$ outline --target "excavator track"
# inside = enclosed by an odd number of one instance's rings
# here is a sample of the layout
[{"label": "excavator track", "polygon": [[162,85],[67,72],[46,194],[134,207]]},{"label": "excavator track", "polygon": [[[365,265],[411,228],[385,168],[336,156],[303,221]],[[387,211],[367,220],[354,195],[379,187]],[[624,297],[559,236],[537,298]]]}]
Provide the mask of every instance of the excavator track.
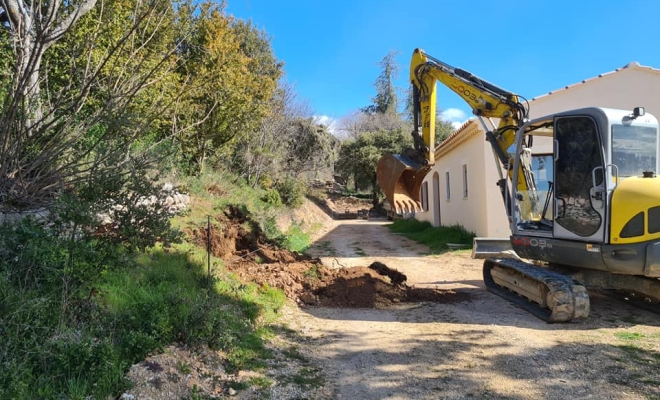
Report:
[{"label": "excavator track", "polygon": [[566,322],[579,318],[586,318],[589,314],[589,298],[585,287],[570,277],[558,273],[545,268],[514,259],[504,258],[500,259],[488,259],[484,261],[483,272],[484,281],[488,290],[508,300],[543,320],[551,323],[560,322]]}]

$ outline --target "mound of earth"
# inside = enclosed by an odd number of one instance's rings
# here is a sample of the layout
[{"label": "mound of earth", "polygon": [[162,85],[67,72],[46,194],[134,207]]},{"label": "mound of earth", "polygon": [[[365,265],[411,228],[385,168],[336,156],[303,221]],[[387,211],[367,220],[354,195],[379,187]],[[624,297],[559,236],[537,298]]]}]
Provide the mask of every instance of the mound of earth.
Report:
[{"label": "mound of earth", "polygon": [[[442,302],[462,301],[464,295],[450,290],[411,287],[405,284],[406,276],[398,271],[389,268],[383,263],[375,262],[368,266],[360,266],[345,268],[330,268],[323,265],[320,260],[279,248],[267,239],[256,223],[247,219],[245,215],[236,207],[231,207],[215,217],[215,226],[210,233],[211,253],[223,260],[227,269],[237,274],[242,280],[281,289],[287,297],[297,302],[301,306],[314,305],[333,307],[385,307],[396,303],[425,301]],[[199,245],[206,247],[209,236],[206,229],[199,228],[188,232]]]},{"label": "mound of earth", "polygon": [[333,212],[338,213],[355,213],[363,209],[370,209],[373,205],[371,200],[352,197],[340,195],[339,194],[329,193],[325,201],[328,208],[330,208]]}]

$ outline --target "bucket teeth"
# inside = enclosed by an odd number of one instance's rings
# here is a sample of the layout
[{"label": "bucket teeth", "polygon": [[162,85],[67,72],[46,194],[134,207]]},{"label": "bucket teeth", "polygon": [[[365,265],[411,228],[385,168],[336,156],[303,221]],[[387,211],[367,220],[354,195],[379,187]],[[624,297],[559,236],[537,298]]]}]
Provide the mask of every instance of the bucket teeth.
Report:
[{"label": "bucket teeth", "polygon": [[395,200],[394,206],[397,213],[409,213],[414,212],[421,211],[422,208],[420,203],[415,201],[411,199],[402,199],[400,200]]}]

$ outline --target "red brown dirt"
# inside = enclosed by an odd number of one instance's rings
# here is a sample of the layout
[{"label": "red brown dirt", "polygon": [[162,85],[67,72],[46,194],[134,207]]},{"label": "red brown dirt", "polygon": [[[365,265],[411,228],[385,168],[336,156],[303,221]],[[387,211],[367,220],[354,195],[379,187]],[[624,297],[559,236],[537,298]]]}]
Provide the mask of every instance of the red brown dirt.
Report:
[{"label": "red brown dirt", "polygon": [[[300,306],[312,306],[368,308],[380,308],[399,303],[424,301],[441,302],[454,302],[467,300],[464,293],[430,288],[419,288],[408,286],[405,282],[406,276],[377,261],[368,266],[357,266],[345,268],[332,268],[322,265],[321,260],[279,248],[272,242],[267,239],[256,223],[249,221],[237,207],[230,207],[223,213],[216,216],[210,234],[211,253],[222,259],[227,269],[235,273],[244,281],[281,289],[289,299],[296,301]],[[205,247],[209,241],[207,229],[199,228],[187,232],[199,245]]]}]

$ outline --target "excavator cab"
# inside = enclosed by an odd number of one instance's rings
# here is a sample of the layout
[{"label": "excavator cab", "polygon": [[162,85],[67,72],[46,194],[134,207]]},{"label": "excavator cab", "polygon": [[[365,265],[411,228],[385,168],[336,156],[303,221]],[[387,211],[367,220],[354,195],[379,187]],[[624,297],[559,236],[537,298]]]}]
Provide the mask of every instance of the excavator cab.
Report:
[{"label": "excavator cab", "polygon": [[406,213],[418,211],[422,210],[421,203],[420,190],[425,177],[430,170],[429,166],[420,165],[405,155],[391,154],[386,154],[378,161],[377,168],[377,180],[379,185],[385,194],[389,203],[397,213]]}]

